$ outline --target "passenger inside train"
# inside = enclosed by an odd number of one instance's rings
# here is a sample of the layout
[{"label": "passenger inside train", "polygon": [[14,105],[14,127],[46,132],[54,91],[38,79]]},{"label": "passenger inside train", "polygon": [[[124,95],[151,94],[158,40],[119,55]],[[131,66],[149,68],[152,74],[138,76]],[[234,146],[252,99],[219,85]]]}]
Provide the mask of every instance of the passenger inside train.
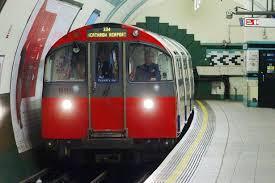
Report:
[{"label": "passenger inside train", "polygon": [[155,57],[155,53],[150,49],[145,49],[144,54],[144,64],[137,66],[136,70],[135,79],[137,81],[160,81],[161,79],[160,71],[159,68],[158,64],[156,64],[154,63]]},{"label": "passenger inside train", "polygon": [[98,43],[97,48],[96,68],[96,73],[97,81],[100,82],[116,82],[118,78],[118,61],[117,63],[118,57],[118,48],[116,44],[117,43]]},{"label": "passenger inside train", "polygon": [[134,43],[130,45],[129,50],[129,69],[128,67],[129,77],[130,81],[135,81],[139,82],[148,81],[163,81],[172,80],[173,76],[172,65],[171,59],[167,54],[160,50],[156,48],[147,45],[137,44],[139,43]]}]

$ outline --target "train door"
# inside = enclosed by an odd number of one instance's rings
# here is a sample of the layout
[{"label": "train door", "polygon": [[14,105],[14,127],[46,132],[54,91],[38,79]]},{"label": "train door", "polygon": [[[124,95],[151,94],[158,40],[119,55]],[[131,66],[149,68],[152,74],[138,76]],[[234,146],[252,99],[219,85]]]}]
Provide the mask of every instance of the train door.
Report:
[{"label": "train door", "polygon": [[259,90],[259,106],[262,107],[275,107],[275,94],[274,96],[275,90],[275,50],[260,50],[259,74]]},{"label": "train door", "polygon": [[190,109],[192,112],[194,105],[194,84],[195,86],[194,81],[194,76],[192,62],[191,56],[188,52],[188,58],[190,70],[191,78],[191,82],[190,80],[191,84],[191,100],[190,98],[191,102],[190,100],[191,106],[190,104]]},{"label": "train door", "polygon": [[101,136],[99,137],[118,136],[123,136],[124,128],[124,109],[123,88],[122,65],[122,43],[116,42],[98,42],[91,44],[90,53],[90,73],[89,71],[90,79],[89,81],[90,85],[90,117],[89,125],[91,132],[92,137]]},{"label": "train door", "polygon": [[176,69],[177,71],[181,73],[180,75],[179,73],[179,87],[183,88],[182,89],[182,91],[179,95],[181,96],[181,104],[182,102],[181,107],[184,112],[183,111],[184,116],[183,121],[187,121],[187,118],[190,112],[188,106],[190,105],[189,100],[189,85],[188,78],[186,61],[186,57],[182,52],[182,50],[179,44],[173,40],[169,39],[170,42],[174,47],[177,51],[180,59],[178,61],[176,65],[175,63]]},{"label": "train door", "polygon": [[[182,123],[187,120],[187,107],[188,101],[186,99],[186,87],[185,76],[186,78],[183,62],[184,57],[178,56],[176,60],[176,72],[178,72],[178,78],[179,88],[180,106],[180,113],[182,116],[184,120],[180,120],[182,121]],[[183,125],[185,124],[181,124],[181,127],[185,126]],[[180,53],[177,54],[180,55]]]},{"label": "train door", "polygon": [[193,74],[192,63],[191,56],[188,56],[186,64],[187,62],[188,66],[187,67],[189,79],[189,87],[190,85],[189,89],[190,93],[189,97],[190,95],[189,101],[190,99],[190,111],[192,111],[192,101],[194,98],[194,78]]},{"label": "train door", "polygon": [[184,79],[185,77],[185,73],[183,69],[184,65],[182,63],[182,59],[184,59],[180,53],[179,47],[170,39],[168,38],[166,38],[164,39],[169,46],[171,48],[175,51],[171,52],[174,58],[174,62],[173,64],[175,73],[176,87],[177,88],[176,91],[178,99],[177,98],[178,102],[177,109],[179,110],[177,111],[178,115],[178,123],[179,121],[178,127],[178,131],[180,132],[184,126],[184,124],[187,118],[187,113],[186,108],[187,110],[186,88],[186,84]]},{"label": "train door", "polygon": [[193,102],[194,96],[194,81],[192,67],[192,63],[191,56],[187,50],[181,45],[179,43],[175,42],[182,50],[181,54],[184,55],[185,55],[186,59],[184,63],[185,67],[184,66],[186,73],[186,80],[187,86],[186,84],[187,90],[186,88],[187,92],[188,104],[189,109],[187,110],[192,111],[193,105],[192,100]]},{"label": "train door", "polygon": [[188,117],[190,110],[189,112],[189,107],[188,107],[190,104],[189,96],[190,94],[189,90],[190,86],[188,78],[187,64],[187,60],[188,58],[184,54],[182,51],[181,53],[183,60],[183,64],[182,62],[183,66],[184,77],[183,80],[184,78],[185,90],[185,110],[186,114],[185,112],[186,117],[185,119],[187,122]]}]

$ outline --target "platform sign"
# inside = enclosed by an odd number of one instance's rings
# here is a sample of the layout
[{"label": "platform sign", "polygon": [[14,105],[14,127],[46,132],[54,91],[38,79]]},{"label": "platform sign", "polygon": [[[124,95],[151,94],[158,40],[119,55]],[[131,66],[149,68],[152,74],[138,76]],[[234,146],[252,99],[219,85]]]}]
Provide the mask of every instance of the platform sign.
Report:
[{"label": "platform sign", "polygon": [[275,19],[271,18],[244,18],[243,21],[243,25],[246,27],[271,27],[269,28],[275,27]]}]

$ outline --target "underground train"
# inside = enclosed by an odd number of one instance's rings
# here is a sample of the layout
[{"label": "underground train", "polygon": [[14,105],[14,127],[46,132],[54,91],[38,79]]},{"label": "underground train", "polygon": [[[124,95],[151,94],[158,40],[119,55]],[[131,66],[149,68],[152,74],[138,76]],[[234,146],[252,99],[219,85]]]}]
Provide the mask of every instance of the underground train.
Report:
[{"label": "underground train", "polygon": [[134,26],[112,23],[101,23],[82,27],[66,34],[53,45],[47,54],[45,62],[42,101],[42,137],[49,147],[54,147],[65,153],[73,149],[134,149],[172,147],[180,136],[193,110],[194,81],[190,54],[181,44],[167,37],[150,32]]}]

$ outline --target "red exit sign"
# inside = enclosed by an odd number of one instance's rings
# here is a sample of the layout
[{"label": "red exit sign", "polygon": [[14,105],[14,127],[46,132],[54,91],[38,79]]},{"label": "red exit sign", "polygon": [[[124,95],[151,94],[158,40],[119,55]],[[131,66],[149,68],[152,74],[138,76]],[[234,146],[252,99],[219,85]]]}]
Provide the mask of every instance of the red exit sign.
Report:
[{"label": "red exit sign", "polygon": [[243,21],[243,25],[246,27],[275,27],[275,19],[273,18],[244,18]]},{"label": "red exit sign", "polygon": [[255,18],[245,18],[245,26],[259,26],[259,20]]}]

